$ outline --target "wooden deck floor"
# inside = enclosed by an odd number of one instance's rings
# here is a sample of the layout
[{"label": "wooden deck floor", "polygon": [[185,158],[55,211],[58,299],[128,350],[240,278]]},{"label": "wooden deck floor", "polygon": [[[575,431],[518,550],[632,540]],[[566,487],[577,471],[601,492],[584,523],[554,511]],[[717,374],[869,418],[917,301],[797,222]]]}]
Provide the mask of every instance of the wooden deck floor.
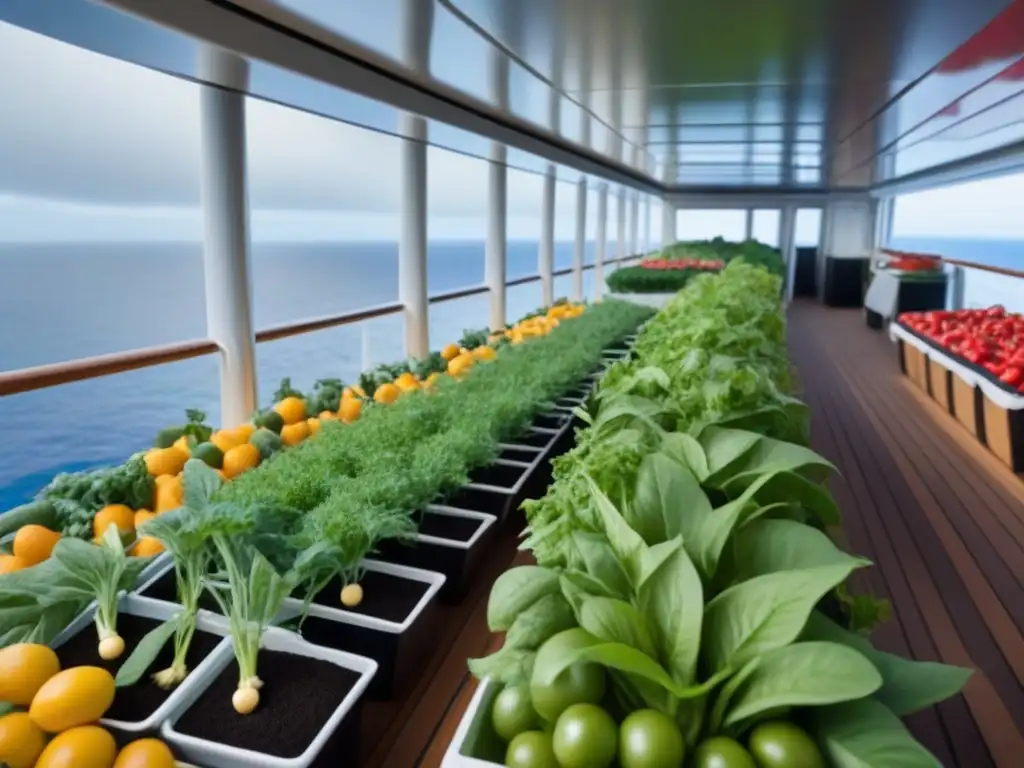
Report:
[{"label": "wooden deck floor", "polygon": [[866,329],[860,311],[832,310],[811,302],[797,302],[790,312],[790,349],[812,417],[812,446],[838,465],[843,477],[834,479],[831,487],[844,514],[844,526],[849,547],[876,563],[862,574],[859,587],[892,600],[894,618],[879,628],[874,639],[880,648],[916,658],[969,666],[977,670],[961,696],[909,719],[912,731],[946,766],[1011,768],[1024,765],[1024,484],[898,372],[895,349],[885,333]]},{"label": "wooden deck floor", "polygon": [[[790,312],[790,353],[799,371],[804,398],[812,409],[812,444],[841,469],[831,486],[843,512],[849,547],[876,563],[860,575],[857,588],[892,600],[894,617],[876,631],[877,646],[907,656],[964,665],[978,670],[961,696],[909,719],[911,730],[949,768],[1016,768],[1024,764],[1024,479],[1012,475],[901,375],[888,336],[865,328],[859,311],[831,310],[811,302],[797,302]],[[504,537],[473,593],[459,607],[446,610],[440,641],[417,686],[398,702],[370,705],[364,713],[361,765],[386,768],[437,768],[475,688],[466,671],[466,658],[490,652],[497,645],[486,629],[486,604],[491,582],[517,557],[513,535]]]}]

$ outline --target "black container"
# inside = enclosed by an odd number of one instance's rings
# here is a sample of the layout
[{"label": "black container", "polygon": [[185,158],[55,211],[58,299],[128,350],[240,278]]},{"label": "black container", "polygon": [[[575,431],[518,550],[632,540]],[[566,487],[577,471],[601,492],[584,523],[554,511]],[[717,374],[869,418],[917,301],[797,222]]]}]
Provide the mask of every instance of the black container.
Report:
[{"label": "black container", "polygon": [[447,605],[457,605],[465,596],[496,537],[497,519],[494,515],[437,505],[431,505],[417,514],[420,527],[418,535],[407,541],[387,540],[378,545],[376,558],[388,562],[443,574],[446,580],[438,594],[440,602]]},{"label": "black container", "polygon": [[[368,591],[371,574],[401,579],[425,587],[404,618],[396,617],[382,618],[344,608],[339,602],[331,606],[314,603],[301,627],[301,637],[312,643],[373,659],[379,667],[366,693],[370,700],[388,700],[395,697],[406,685],[418,680],[421,664],[433,651],[438,623],[435,618],[439,609],[439,593],[447,579],[443,574],[372,560],[365,560],[366,572],[362,583]],[[291,597],[286,604],[294,608],[300,600]],[[325,589],[333,593],[339,586],[332,584]],[[365,594],[363,606],[373,598]]]},{"label": "black container", "polygon": [[531,463],[499,459],[490,465],[473,470],[470,474],[470,482],[446,498],[443,503],[446,506],[494,515],[500,523],[504,523],[512,510],[517,509],[529,487],[530,477],[537,470],[539,463],[547,457],[539,452]]}]

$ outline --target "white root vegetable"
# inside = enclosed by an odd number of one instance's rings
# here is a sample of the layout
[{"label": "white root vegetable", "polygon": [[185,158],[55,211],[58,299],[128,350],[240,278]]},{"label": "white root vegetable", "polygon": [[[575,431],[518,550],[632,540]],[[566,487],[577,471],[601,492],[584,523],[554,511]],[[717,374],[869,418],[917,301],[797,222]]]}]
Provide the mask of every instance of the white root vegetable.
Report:
[{"label": "white root vegetable", "polygon": [[356,607],[362,602],[364,595],[362,587],[358,584],[348,584],[341,590],[340,599],[341,603],[347,607]]},{"label": "white root vegetable", "polygon": [[257,678],[250,678],[240,682],[238,687],[232,696],[232,703],[233,707],[239,714],[246,715],[254,711],[258,705],[260,697],[259,688],[262,687],[262,681]]},{"label": "white root vegetable", "polygon": [[122,637],[116,634],[111,634],[101,639],[98,646],[98,650],[100,658],[107,661],[119,658],[125,652],[125,642]]}]

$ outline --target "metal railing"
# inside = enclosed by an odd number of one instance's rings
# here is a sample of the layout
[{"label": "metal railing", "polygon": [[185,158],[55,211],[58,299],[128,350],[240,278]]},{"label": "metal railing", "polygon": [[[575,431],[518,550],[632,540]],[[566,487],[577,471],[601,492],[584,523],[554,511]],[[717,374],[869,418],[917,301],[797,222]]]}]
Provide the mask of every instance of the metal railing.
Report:
[{"label": "metal railing", "polygon": [[[0,371],[0,397],[12,395],[186,360],[216,353],[221,349],[211,339],[196,339],[149,347],[106,354],[9,371]],[[334,314],[288,322],[265,328],[254,333],[257,343],[279,340],[401,313],[405,307],[399,302],[388,303]],[[487,293],[489,289],[482,284],[431,295],[428,300],[432,305]],[[507,288],[542,280],[540,273],[511,279],[505,283]],[[573,273],[572,267],[552,271],[552,278],[565,276]],[[633,257],[605,260],[604,265],[613,265]],[[594,269],[596,264],[582,265],[582,272]]]}]

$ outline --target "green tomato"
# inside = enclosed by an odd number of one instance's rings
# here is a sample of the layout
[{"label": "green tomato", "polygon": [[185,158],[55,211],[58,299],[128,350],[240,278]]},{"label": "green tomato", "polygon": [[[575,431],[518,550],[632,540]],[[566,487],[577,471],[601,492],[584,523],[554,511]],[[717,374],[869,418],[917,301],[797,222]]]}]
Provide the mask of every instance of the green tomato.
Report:
[{"label": "green tomato", "polygon": [[685,752],[685,747],[682,735],[671,718],[654,709],[646,709],[631,713],[622,723],[619,734],[619,761],[622,768],[682,768]]},{"label": "green tomato", "polygon": [[528,731],[519,734],[511,741],[507,749],[505,761],[506,768],[560,768],[553,751],[551,737],[539,731]]},{"label": "green tomato", "polygon": [[534,674],[530,687],[531,698],[535,710],[545,721],[554,722],[571,705],[579,703],[597,703],[603,698],[605,690],[605,673],[603,668],[593,663],[581,662],[572,665],[565,669],[551,683],[540,683],[537,672],[548,666],[548,660],[573,650],[591,645],[593,637],[583,630],[576,628],[558,633],[545,642],[538,651],[534,667]]},{"label": "green tomato", "polygon": [[726,737],[713,737],[702,742],[694,751],[691,768],[759,768],[750,754],[744,747],[734,740]]},{"label": "green tomato", "polygon": [[749,737],[749,749],[756,760],[759,768],[825,768],[825,761],[818,746],[809,734],[797,726],[785,721],[769,721],[761,724],[754,728]]},{"label": "green tomato", "polygon": [[616,758],[617,730],[615,721],[605,710],[592,703],[579,703],[568,707],[559,717],[554,729],[553,740],[554,753],[561,768],[608,768]]},{"label": "green tomato", "polygon": [[497,695],[492,708],[492,723],[495,731],[502,740],[508,742],[521,733],[532,730],[536,730],[539,726],[539,719],[532,704],[528,687],[524,685],[506,687]]}]

